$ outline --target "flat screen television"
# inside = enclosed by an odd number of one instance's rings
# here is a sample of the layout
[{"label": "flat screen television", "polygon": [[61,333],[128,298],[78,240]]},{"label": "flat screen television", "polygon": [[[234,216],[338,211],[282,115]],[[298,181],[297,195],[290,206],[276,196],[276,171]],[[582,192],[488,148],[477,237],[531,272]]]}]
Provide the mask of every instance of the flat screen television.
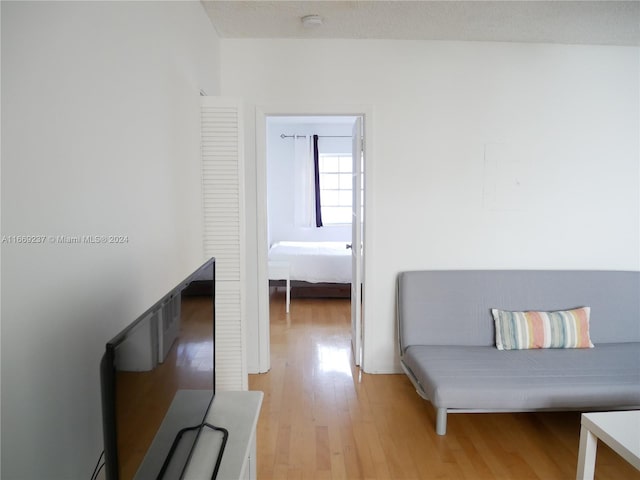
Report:
[{"label": "flat screen television", "polygon": [[107,480],[154,479],[178,479],[183,476],[202,428],[213,428],[221,432],[221,446],[212,476],[214,479],[226,442],[227,431],[204,423],[215,392],[215,259],[211,258],[151,306],[108,343],[100,365],[101,378],[105,471]]}]

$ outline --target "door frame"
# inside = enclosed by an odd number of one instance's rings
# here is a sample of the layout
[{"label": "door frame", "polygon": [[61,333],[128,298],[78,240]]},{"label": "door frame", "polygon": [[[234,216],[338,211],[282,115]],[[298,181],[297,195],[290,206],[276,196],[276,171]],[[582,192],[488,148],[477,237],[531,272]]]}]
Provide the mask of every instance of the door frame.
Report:
[{"label": "door frame", "polygon": [[351,240],[352,277],[351,288],[351,342],[354,361],[356,366],[360,366],[362,362],[362,294],[363,290],[362,265],[363,256],[362,241],[363,222],[362,211],[364,204],[361,192],[365,191],[362,179],[364,172],[362,161],[365,157],[363,147],[363,117],[358,116],[352,128],[352,153],[351,157],[352,167],[352,207]]},{"label": "door frame", "polygon": [[270,370],[270,335],[269,312],[268,262],[267,165],[266,134],[267,117],[284,116],[361,116],[363,120],[364,149],[364,212],[363,219],[363,270],[362,281],[363,298],[361,338],[362,351],[361,360],[361,369],[365,371],[365,364],[367,311],[371,311],[367,306],[367,298],[365,286],[368,280],[369,255],[364,253],[371,251],[371,226],[369,220],[372,202],[373,163],[372,159],[373,119],[373,107],[366,105],[296,105],[275,104],[256,106],[255,136],[256,142],[256,213],[257,229],[258,317],[257,321],[259,354],[258,359],[258,370],[260,374]]}]

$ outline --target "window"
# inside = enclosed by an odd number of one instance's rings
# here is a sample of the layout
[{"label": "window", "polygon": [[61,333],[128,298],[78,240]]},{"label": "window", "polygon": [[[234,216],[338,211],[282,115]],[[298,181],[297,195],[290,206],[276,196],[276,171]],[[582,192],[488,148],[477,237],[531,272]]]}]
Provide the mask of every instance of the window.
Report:
[{"label": "window", "polygon": [[323,225],[342,224],[350,224],[352,220],[352,157],[350,153],[348,154],[319,154],[319,161],[320,185],[320,196]]}]

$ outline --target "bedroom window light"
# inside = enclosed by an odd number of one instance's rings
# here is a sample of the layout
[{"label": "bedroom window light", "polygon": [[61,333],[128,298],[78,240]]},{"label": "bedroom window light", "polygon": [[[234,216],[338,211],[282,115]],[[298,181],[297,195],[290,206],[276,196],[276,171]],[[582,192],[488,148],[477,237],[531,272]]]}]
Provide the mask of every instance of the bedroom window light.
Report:
[{"label": "bedroom window light", "polygon": [[350,153],[348,154],[319,154],[320,192],[321,204],[323,223],[327,225],[350,224],[352,219],[352,158]]}]

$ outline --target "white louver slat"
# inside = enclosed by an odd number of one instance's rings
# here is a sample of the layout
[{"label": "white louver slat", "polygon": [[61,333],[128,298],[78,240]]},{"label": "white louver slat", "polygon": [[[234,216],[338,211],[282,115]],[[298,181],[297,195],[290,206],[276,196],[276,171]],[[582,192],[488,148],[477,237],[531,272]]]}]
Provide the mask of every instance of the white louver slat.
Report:
[{"label": "white louver slat", "polygon": [[241,111],[241,104],[238,100],[214,97],[201,97],[201,143],[204,228],[204,252],[206,258],[216,257],[216,312],[215,316],[216,330],[215,346],[216,356],[216,389],[221,390],[246,390],[248,386],[245,356],[243,301],[244,291],[244,269],[243,260],[244,242],[243,141]]}]

